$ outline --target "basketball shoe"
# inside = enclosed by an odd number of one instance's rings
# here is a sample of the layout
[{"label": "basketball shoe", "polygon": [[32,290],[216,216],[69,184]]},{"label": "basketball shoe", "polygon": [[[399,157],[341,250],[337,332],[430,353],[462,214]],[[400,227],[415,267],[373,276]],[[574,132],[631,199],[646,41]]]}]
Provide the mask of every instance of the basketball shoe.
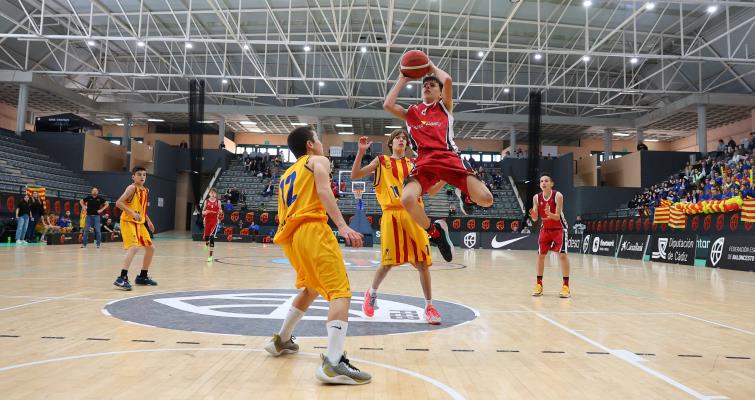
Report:
[{"label": "basketball shoe", "polygon": [[150,286],[156,286],[159,284],[158,283],[147,276],[143,277],[138,275],[135,279],[135,284],[139,285]]},{"label": "basketball shoe", "polygon": [[469,197],[458,188],[453,191],[457,197],[459,201],[460,206],[459,208],[465,216],[471,215],[474,210],[474,204]]},{"label": "basketball shoe", "polygon": [[449,236],[447,223],[443,220],[440,219],[433,222],[429,231],[430,237],[430,241],[437,246],[443,258],[447,263],[453,260],[453,245]]},{"label": "basketball shoe", "polygon": [[294,337],[293,336],[287,341],[284,343],[278,333],[272,335],[273,336],[269,343],[265,346],[265,350],[272,355],[277,357],[283,354],[290,354],[295,353],[299,351],[299,345],[294,342]]},{"label": "basketball shoe", "polygon": [[325,383],[335,384],[358,385],[369,383],[371,382],[371,375],[358,369],[352,365],[346,357],[345,351],[336,365],[331,364],[325,355],[321,354],[322,363],[316,374],[317,379]]},{"label": "basketball shoe", "polygon": [[372,293],[368,289],[365,293],[364,299],[362,307],[363,313],[368,317],[373,317],[377,300],[377,293]]},{"label": "basketball shoe", "polygon": [[570,290],[569,286],[563,285],[559,293],[559,297],[562,298],[569,298],[570,296]]},{"label": "basketball shoe", "polygon": [[425,311],[425,318],[428,323],[432,325],[437,325],[441,324],[441,317],[439,313],[432,304],[430,304],[426,306]]},{"label": "basketball shoe", "polygon": [[123,277],[119,276],[114,283],[114,287],[115,286],[119,289],[123,290],[128,291],[132,290],[132,287],[127,277]]},{"label": "basketball shoe", "polygon": [[543,295],[543,288],[542,284],[536,284],[536,285],[532,293],[532,296],[538,297]]}]

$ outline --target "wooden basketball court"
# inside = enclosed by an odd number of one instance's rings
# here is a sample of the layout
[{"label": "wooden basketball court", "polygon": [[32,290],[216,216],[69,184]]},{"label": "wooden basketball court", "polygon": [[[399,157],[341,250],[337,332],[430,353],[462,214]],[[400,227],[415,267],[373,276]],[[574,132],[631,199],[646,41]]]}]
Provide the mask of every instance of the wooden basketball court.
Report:
[{"label": "wooden basketball court", "polygon": [[[122,320],[104,308],[128,303],[111,301],[162,293],[257,289],[292,289],[294,274],[275,245],[219,243],[214,264],[206,264],[203,245],[177,235],[164,234],[156,242],[157,250],[152,275],[160,284],[153,288],[135,286],[133,292],[116,291],[111,284],[119,271],[123,254],[119,242],[85,250],[72,246],[0,247],[0,391],[2,399],[98,399],[109,398],[196,399],[493,399],[675,399],[680,398],[755,399],[755,274],[572,254],[572,299],[559,299],[560,273],[551,259],[547,262],[544,297],[531,298],[535,252],[472,250],[456,252],[456,261],[466,267],[438,268],[433,274],[434,296],[443,315],[445,301],[479,313],[473,320],[430,332],[425,324],[413,324],[421,332],[348,337],[346,347],[352,363],[374,375],[372,384],[355,387],[324,386],[313,378],[326,337],[300,337],[301,354],[272,358],[262,349],[269,336],[231,335],[156,327],[176,322],[166,315],[144,315],[160,321],[153,326]],[[362,291],[369,287],[378,255],[378,248],[346,252],[347,257],[368,261],[365,268],[350,268],[349,273],[355,297],[352,309],[359,309]],[[405,267],[391,273],[381,288],[381,294],[422,298],[417,274]],[[137,256],[130,277],[137,275],[142,256]],[[133,315],[150,313],[137,307]],[[229,326],[220,318],[217,329]],[[247,324],[262,323],[248,318]]]}]

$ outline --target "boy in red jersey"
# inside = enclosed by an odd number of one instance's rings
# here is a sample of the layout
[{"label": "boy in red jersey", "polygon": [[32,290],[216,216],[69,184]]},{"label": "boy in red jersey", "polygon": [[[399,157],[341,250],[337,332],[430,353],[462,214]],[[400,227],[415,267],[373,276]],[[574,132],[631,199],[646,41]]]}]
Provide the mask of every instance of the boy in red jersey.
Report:
[{"label": "boy in red jersey", "polygon": [[[431,74],[423,79],[423,102],[413,105],[406,109],[396,103],[401,90],[412,80],[401,73],[396,84],[389,93],[383,106],[386,111],[406,122],[411,147],[418,155],[413,169],[404,187],[401,198],[401,202],[414,221],[428,232],[432,240],[438,247],[445,261],[451,261],[453,257],[452,246],[445,221],[441,220],[431,221],[418,201],[422,194],[439,181],[445,181],[459,189],[457,193],[462,200],[467,192],[471,201],[482,207],[490,207],[493,203],[493,196],[483,182],[477,178],[473,169],[461,159],[453,139],[453,90],[451,76],[431,63]],[[462,209],[466,214],[465,201],[461,200]]]},{"label": "boy in red jersey", "polygon": [[569,278],[570,266],[566,248],[567,224],[563,215],[564,197],[560,192],[553,190],[554,182],[550,174],[542,174],[539,180],[541,191],[533,197],[533,207],[530,211],[530,217],[534,223],[539,217],[543,220],[539,236],[539,245],[537,267],[537,282],[532,294],[534,296],[541,296],[543,292],[542,280],[544,271],[544,261],[549,250],[558,253],[563,276],[563,284],[559,295],[562,299],[570,297]]},{"label": "boy in red jersey", "polygon": [[217,198],[217,189],[211,188],[209,192],[209,198],[204,202],[202,213],[204,224],[203,240],[205,241],[205,247],[209,249],[209,254],[207,262],[213,262],[213,253],[215,242],[214,240],[219,222],[222,217],[222,212],[220,208],[220,204]]}]

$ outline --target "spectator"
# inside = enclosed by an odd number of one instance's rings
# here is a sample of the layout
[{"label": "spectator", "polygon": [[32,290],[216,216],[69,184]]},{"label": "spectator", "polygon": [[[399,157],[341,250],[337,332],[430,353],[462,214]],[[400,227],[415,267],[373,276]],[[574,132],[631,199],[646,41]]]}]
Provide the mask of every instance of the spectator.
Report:
[{"label": "spectator", "polygon": [[61,232],[67,233],[72,231],[73,230],[73,226],[71,218],[70,219],[71,215],[70,211],[66,211],[64,215],[59,218],[58,219],[58,225],[61,229]]},{"label": "spectator", "polygon": [[52,214],[42,215],[41,221],[43,226],[40,239],[40,242],[46,242],[46,235],[50,233],[56,234],[61,232],[61,228],[58,224],[57,217]]},{"label": "spectator", "polygon": [[182,141],[179,145],[180,148],[188,148],[188,145],[186,141]]},{"label": "spectator", "polygon": [[110,203],[100,196],[97,187],[92,188],[91,195],[81,200],[80,203],[82,210],[86,210],[86,215],[85,226],[83,229],[82,243],[81,248],[86,248],[88,241],[88,236],[90,227],[93,227],[95,231],[96,247],[99,248],[101,244],[101,213],[106,210]]},{"label": "spectator", "polygon": [[730,137],[728,143],[727,142],[727,147],[734,148],[736,148],[736,142],[732,139],[734,138]]},{"label": "spectator", "polygon": [[256,222],[252,222],[249,227],[250,235],[258,235],[260,227],[259,226]]},{"label": "spectator", "polygon": [[449,208],[448,213],[449,217],[454,217],[452,216],[456,215],[457,211],[456,207],[454,203],[449,204]]},{"label": "spectator", "polygon": [[584,234],[585,228],[586,230],[586,225],[582,223],[581,218],[581,216],[577,216],[575,222],[572,227],[573,231],[574,234],[578,234],[579,235]]},{"label": "spectator", "polygon": [[27,229],[29,225],[29,221],[31,218],[31,197],[26,193],[23,198],[16,206],[15,215],[17,223],[16,232],[16,244],[25,244],[27,243],[25,239]]},{"label": "spectator", "polygon": [[637,145],[637,151],[645,151],[649,150],[648,147],[644,142],[640,141]]},{"label": "spectator", "polygon": [[111,218],[107,218],[105,222],[104,224],[103,222],[102,228],[106,231],[110,233],[113,233],[117,231],[114,223],[112,219]]},{"label": "spectator", "polygon": [[241,195],[239,191],[236,187],[233,187],[229,189],[229,199],[232,204],[238,204]]},{"label": "spectator", "polygon": [[274,189],[273,185],[272,180],[269,180],[266,187],[264,189],[262,193],[262,196],[265,197],[269,197],[273,195]]},{"label": "spectator", "polygon": [[[31,217],[27,228],[25,241],[33,243],[35,241],[37,224],[42,224],[41,223],[41,216],[44,215],[44,205],[39,197],[38,192],[32,192],[31,205]],[[40,229],[44,226],[40,225]]]},{"label": "spectator", "polygon": [[252,162],[251,158],[247,157],[244,160],[245,172],[249,173],[250,172],[252,171]]}]

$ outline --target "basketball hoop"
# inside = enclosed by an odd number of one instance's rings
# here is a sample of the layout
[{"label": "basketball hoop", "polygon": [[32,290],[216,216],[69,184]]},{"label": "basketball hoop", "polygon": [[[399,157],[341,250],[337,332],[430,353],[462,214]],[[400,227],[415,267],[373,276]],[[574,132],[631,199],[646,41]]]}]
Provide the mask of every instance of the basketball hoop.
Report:
[{"label": "basketball hoop", "polygon": [[355,198],[355,199],[360,200],[362,199],[362,194],[363,196],[364,190],[362,189],[356,189],[353,191]]}]

